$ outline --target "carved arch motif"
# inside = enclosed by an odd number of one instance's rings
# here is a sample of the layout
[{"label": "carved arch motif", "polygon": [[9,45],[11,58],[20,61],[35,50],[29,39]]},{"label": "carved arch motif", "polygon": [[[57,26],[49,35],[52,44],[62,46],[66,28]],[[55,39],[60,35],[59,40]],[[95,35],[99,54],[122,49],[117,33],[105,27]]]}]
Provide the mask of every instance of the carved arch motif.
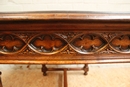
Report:
[{"label": "carved arch motif", "polygon": [[9,33],[3,33],[1,34],[0,35],[0,53],[7,54],[11,54],[20,52],[26,45],[26,43],[20,38],[16,35]]},{"label": "carved arch motif", "polygon": [[38,34],[41,32],[25,32],[27,33],[21,32],[17,32],[17,31],[13,33],[9,32],[1,32],[0,35],[0,53],[3,54],[11,54],[20,53],[22,54],[23,52],[27,54],[37,54],[50,55],[59,53],[72,54],[86,54],[105,53],[110,53],[108,54],[114,53],[118,53],[116,52],[123,53],[130,53],[130,33],[124,33],[118,32],[120,33],[106,32],[96,32],[98,33],[91,32],[87,33],[77,32],[56,32],[44,33]]},{"label": "carved arch motif", "polygon": [[54,34],[41,34],[36,36],[35,36],[31,39],[29,43],[29,47],[34,51],[41,54],[47,54],[45,55],[55,54],[61,51],[66,47],[67,43],[64,39]]},{"label": "carved arch motif", "polygon": [[82,34],[76,37],[72,40],[70,44],[73,49],[82,54],[92,54],[97,52],[104,48],[107,44],[107,41],[99,35],[91,33],[87,34]]},{"label": "carved arch motif", "polygon": [[112,41],[110,43],[111,48],[116,51],[122,53],[130,53],[130,34],[126,34],[124,35],[120,35],[112,39]]}]

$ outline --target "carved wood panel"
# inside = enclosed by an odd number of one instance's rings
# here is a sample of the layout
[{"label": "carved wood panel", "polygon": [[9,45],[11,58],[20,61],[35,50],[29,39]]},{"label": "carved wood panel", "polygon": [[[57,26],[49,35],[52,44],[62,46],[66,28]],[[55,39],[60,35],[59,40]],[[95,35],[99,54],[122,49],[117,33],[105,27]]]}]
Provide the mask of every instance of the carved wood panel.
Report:
[{"label": "carved wood panel", "polygon": [[94,54],[101,53],[105,54],[117,53],[130,53],[130,32],[116,32],[118,33],[110,32],[70,32],[52,32],[48,33],[40,32],[25,32],[15,31],[13,32],[1,32],[0,35],[0,54],[35,54],[48,55],[59,54],[57,53],[64,54]]},{"label": "carved wood panel", "polygon": [[26,43],[20,38],[16,35],[15,35],[12,33],[3,33],[1,34],[0,35],[0,53],[7,54],[17,53],[18,52],[22,50],[22,47],[23,49],[26,45]]},{"label": "carved wood panel", "polygon": [[54,34],[43,34],[36,36],[31,39],[29,43],[29,47],[36,52],[40,53],[41,54],[54,54],[60,52],[63,48],[64,50],[64,48],[67,44],[67,42],[65,40],[58,36]]},{"label": "carved wood panel", "polygon": [[73,39],[70,44],[71,45],[73,49],[82,54],[87,54],[94,53],[100,50],[105,47],[105,46],[107,43],[102,37],[96,34],[91,33],[89,34],[82,34]]},{"label": "carved wood panel", "polygon": [[110,44],[111,47],[116,51],[123,53],[129,53],[130,51],[130,34],[125,34],[127,35],[121,35],[114,38],[112,40]]}]

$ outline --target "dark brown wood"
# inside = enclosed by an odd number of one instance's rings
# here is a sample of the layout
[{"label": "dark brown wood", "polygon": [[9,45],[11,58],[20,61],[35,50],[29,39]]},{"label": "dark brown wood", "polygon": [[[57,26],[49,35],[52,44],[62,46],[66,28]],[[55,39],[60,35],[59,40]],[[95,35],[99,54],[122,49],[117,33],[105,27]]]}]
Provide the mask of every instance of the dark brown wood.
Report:
[{"label": "dark brown wood", "polygon": [[85,64],[83,68],[47,68],[45,64],[43,64],[41,69],[43,73],[44,77],[45,76],[47,75],[47,71],[63,71],[64,73],[64,87],[68,87],[67,76],[67,71],[71,71],[84,70],[84,75],[87,75],[87,73],[89,69],[88,64]]},{"label": "dark brown wood", "polygon": [[44,76],[47,76],[47,73],[48,69],[44,63],[42,66],[42,69],[41,69],[43,73]]},{"label": "dark brown wood", "polygon": [[130,61],[130,13],[107,13],[85,12],[32,12],[24,13],[26,12],[23,12],[19,13],[0,13],[0,63],[3,64],[88,64],[121,63],[129,63]]},{"label": "dark brown wood", "polygon": [[67,78],[67,71],[68,70],[64,69],[64,87],[68,87]]},{"label": "dark brown wood", "polygon": [[84,75],[87,75],[88,70],[89,72],[88,64],[85,64],[83,70],[84,68]]},{"label": "dark brown wood", "polygon": [[84,70],[84,75],[87,75],[87,73],[89,69],[88,64],[84,64],[84,67],[83,68],[48,68],[47,69],[46,64],[43,64],[41,69],[43,73],[44,77],[45,76],[47,75],[47,71],[64,71],[64,69],[66,69],[68,71],[73,71]]},{"label": "dark brown wood", "polygon": [[[88,64],[92,64],[121,63],[130,63],[130,13],[108,13],[86,12],[22,12],[20,13],[0,13],[0,64],[43,64],[42,67],[42,71],[44,76],[48,75],[47,74],[47,71],[60,70],[64,71],[65,78],[67,75],[66,72],[68,70],[84,70],[84,75],[86,75],[89,69],[88,68]],[[85,64],[85,66],[81,69],[77,68],[65,69],[62,68],[58,69],[51,69],[53,68],[48,69],[45,64]],[[65,84],[67,83],[66,78],[65,79]]]}]

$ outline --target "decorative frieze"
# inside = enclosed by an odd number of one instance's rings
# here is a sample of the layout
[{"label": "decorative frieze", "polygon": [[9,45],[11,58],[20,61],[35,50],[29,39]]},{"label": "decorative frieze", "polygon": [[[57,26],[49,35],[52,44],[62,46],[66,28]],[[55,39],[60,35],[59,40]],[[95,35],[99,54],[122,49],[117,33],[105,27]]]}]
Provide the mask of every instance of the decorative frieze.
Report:
[{"label": "decorative frieze", "polygon": [[57,53],[64,54],[94,54],[101,53],[105,54],[117,53],[130,53],[130,35],[129,33],[117,32],[118,33],[112,32],[72,32],[51,32],[47,33],[41,32],[26,32],[26,33],[18,31],[19,32],[15,31],[16,32],[4,32],[0,33],[0,53],[3,54],[18,54],[16,53],[25,54],[35,54],[48,55],[59,54]]}]

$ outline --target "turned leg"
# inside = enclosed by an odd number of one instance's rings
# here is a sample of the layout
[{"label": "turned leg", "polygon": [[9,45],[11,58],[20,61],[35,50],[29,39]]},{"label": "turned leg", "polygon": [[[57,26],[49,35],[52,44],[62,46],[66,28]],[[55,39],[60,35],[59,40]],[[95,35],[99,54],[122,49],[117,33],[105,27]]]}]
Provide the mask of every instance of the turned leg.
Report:
[{"label": "turned leg", "polygon": [[64,69],[64,87],[68,87],[67,78],[67,69]]},{"label": "turned leg", "polygon": [[83,68],[84,72],[84,75],[87,75],[87,73],[89,70],[88,64],[85,64]]},{"label": "turned leg", "polygon": [[42,69],[41,69],[43,73],[44,77],[45,76],[48,74],[46,73],[48,69],[47,68],[45,64],[43,64],[42,67]]},{"label": "turned leg", "polygon": [[[4,87],[2,85],[1,76],[0,77],[0,87]],[[2,74],[0,71],[0,76]]]}]

